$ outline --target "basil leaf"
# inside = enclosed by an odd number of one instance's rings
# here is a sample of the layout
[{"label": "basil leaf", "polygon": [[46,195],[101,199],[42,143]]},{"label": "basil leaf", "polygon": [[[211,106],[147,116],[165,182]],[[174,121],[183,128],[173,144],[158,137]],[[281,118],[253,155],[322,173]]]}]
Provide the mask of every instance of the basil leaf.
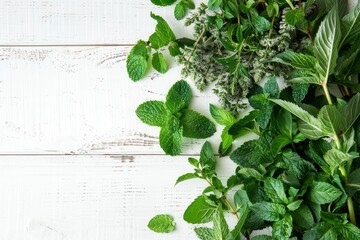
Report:
[{"label": "basil leaf", "polygon": [[234,123],[235,123],[236,119],[227,111],[220,108],[212,104],[210,104],[210,111],[211,115],[218,124],[226,126],[231,125]]},{"label": "basil leaf", "polygon": [[161,148],[165,151],[165,153],[170,155],[173,156],[177,155],[181,153],[182,140],[183,130],[182,126],[180,124],[179,120],[174,117],[171,117],[164,126],[163,125],[160,131],[160,144]]},{"label": "basil leaf", "polygon": [[202,115],[196,112],[189,109],[185,109],[182,111],[182,115],[180,118],[181,123],[183,127],[183,136],[185,137],[202,139],[203,138],[207,138],[211,136],[216,132],[216,128],[214,124],[209,119]]},{"label": "basil leaf", "polygon": [[154,53],[152,57],[152,65],[154,69],[163,74],[167,72],[168,68],[167,64],[162,53]]},{"label": "basil leaf", "polygon": [[185,212],[183,216],[184,220],[189,223],[196,224],[206,223],[211,221],[213,220],[213,216],[216,210],[214,206],[209,204],[207,200],[208,200],[206,196],[200,196],[194,200],[188,207]]},{"label": "basil leaf", "polygon": [[165,106],[164,102],[153,100],[155,101],[149,101],[145,102],[138,106],[136,110],[136,114],[138,117],[142,122],[151,126],[159,126],[159,127],[163,126],[166,122],[170,114],[166,109]]},{"label": "basil leaf", "polygon": [[148,224],[148,228],[155,232],[160,233],[167,233],[171,232],[175,230],[175,223],[173,217],[169,215],[165,214],[159,214],[161,215],[157,215],[150,220]]},{"label": "basil leaf", "polygon": [[339,189],[328,183],[324,182],[318,182],[314,181],[311,186],[310,190],[308,193],[308,199],[313,202],[319,204],[324,204],[329,203],[334,201],[342,195],[342,193]]},{"label": "basil leaf", "polygon": [[192,98],[192,94],[191,89],[189,85],[186,81],[182,80],[181,80],[177,82],[170,88],[166,97],[166,104],[167,108],[172,112],[170,113],[175,113],[186,107],[190,104]]}]

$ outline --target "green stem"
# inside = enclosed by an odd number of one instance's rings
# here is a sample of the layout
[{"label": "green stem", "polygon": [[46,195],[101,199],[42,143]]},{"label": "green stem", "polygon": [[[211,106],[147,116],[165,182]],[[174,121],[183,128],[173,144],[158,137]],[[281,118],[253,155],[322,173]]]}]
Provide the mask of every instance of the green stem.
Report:
[{"label": "green stem", "polygon": [[[356,218],[354,206],[353,201],[351,197],[348,197],[347,202],[348,211],[350,222],[356,226]],[[339,169],[344,180],[347,185],[349,183],[348,176],[346,169],[345,169],[344,165],[341,165],[339,168]]]},{"label": "green stem", "polygon": [[329,87],[325,84],[327,83],[323,84],[322,83],[323,90],[326,98],[329,105],[333,105],[333,104],[328,88]]},{"label": "green stem", "polygon": [[292,0],[286,0],[287,4],[288,3],[292,10],[296,9],[295,8],[291,1]]}]

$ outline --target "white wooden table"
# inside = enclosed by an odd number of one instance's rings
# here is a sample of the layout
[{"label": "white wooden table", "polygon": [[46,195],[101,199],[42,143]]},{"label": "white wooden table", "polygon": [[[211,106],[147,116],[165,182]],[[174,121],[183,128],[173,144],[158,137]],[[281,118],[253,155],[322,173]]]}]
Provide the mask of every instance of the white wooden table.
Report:
[{"label": "white wooden table", "polygon": [[[177,36],[189,36],[189,30],[184,30],[181,23],[174,21],[173,7],[161,8],[156,7],[146,0],[0,0],[0,7],[0,182],[0,240],[134,240],[157,239],[196,239],[192,227],[181,219],[186,206],[201,192],[205,185],[200,181],[194,181],[173,187],[178,176],[192,170],[187,161],[188,156],[197,155],[204,140],[185,140],[184,154],[175,158],[164,156],[158,142],[158,128],[149,127],[141,123],[133,112],[142,101],[153,99],[163,99],[170,86],[180,78],[180,69],[173,63],[169,73],[162,76],[151,71],[142,82],[134,83],[128,79],[125,67],[126,57],[133,44],[140,38],[146,39],[153,32],[155,23],[150,17],[150,10],[161,15],[174,25]],[[146,226],[149,219],[157,213],[168,213],[174,215],[178,229],[173,233],[166,235],[152,233]],[[209,117],[208,104],[217,102],[216,97],[209,93],[200,93],[193,88],[194,96],[193,107]],[[229,175],[234,169],[230,159],[221,159],[219,171],[221,176]],[[218,133],[210,140],[217,149],[220,132],[218,127]]]}]

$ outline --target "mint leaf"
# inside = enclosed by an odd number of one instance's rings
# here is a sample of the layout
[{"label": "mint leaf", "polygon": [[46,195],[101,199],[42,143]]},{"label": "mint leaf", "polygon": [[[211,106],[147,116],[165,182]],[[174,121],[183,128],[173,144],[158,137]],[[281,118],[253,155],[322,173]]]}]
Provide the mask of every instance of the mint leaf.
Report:
[{"label": "mint leaf", "polygon": [[161,129],[160,132],[160,144],[161,148],[165,151],[165,153],[170,155],[173,156],[180,154],[181,152],[183,129],[181,125],[180,124],[179,120],[174,117],[171,117]]},{"label": "mint leaf", "polygon": [[285,206],[280,204],[267,202],[258,202],[260,203],[256,203],[251,206],[250,207],[254,214],[255,215],[262,219],[266,221],[278,221],[282,219],[286,212]]},{"label": "mint leaf", "polygon": [[360,229],[356,226],[350,223],[346,223],[348,224],[344,224],[340,229],[341,239],[351,240],[355,240],[360,239]]},{"label": "mint leaf", "polygon": [[200,240],[206,240],[215,239],[214,236],[214,230],[210,228],[202,227],[198,227],[200,228],[195,228],[194,230],[197,236]]},{"label": "mint leaf", "polygon": [[238,212],[240,217],[240,218],[235,227],[229,234],[226,240],[235,240],[239,239],[240,234],[243,226],[246,220],[249,213],[249,209],[248,204],[247,204],[240,208]]},{"label": "mint leaf", "polygon": [[200,177],[196,174],[192,173],[187,173],[179,177],[178,178],[176,181],[175,185],[179,183],[190,179],[198,178]]},{"label": "mint leaf", "polygon": [[278,203],[288,203],[288,200],[285,193],[285,189],[282,181],[274,178],[269,178],[269,177],[265,179],[264,184],[264,188],[267,195],[273,202]]},{"label": "mint leaf", "polygon": [[238,174],[245,178],[245,179],[252,178],[253,178],[259,181],[263,181],[263,177],[256,169],[243,167],[239,169]]},{"label": "mint leaf", "polygon": [[269,78],[269,79],[265,84],[263,89],[265,94],[269,94],[271,97],[278,98],[280,92],[278,84],[275,76],[273,76]]},{"label": "mint leaf", "polygon": [[175,230],[175,223],[173,217],[169,215],[165,214],[160,214],[162,215],[157,215],[150,220],[148,224],[148,228],[155,232],[160,233],[167,233],[171,232]]},{"label": "mint leaf", "polygon": [[275,240],[288,240],[290,237],[292,233],[293,227],[292,219],[291,215],[287,214],[284,218],[276,222],[272,225],[272,239]]},{"label": "mint leaf", "polygon": [[295,26],[302,18],[303,20],[304,15],[303,8],[299,8],[297,9],[293,9],[288,11],[285,15],[285,19],[286,23],[291,24],[289,25]]},{"label": "mint leaf", "polygon": [[352,9],[351,9],[349,13],[343,17],[342,22],[345,32],[343,35],[343,39],[342,42],[344,42],[348,43],[353,42],[359,38],[360,34],[360,3],[359,3]]},{"label": "mint leaf", "polygon": [[180,20],[184,18],[186,14],[186,5],[181,1],[177,4],[176,5],[174,11],[174,15],[177,20]]},{"label": "mint leaf", "polygon": [[131,80],[136,81],[140,80],[145,74],[146,72],[148,63],[147,62],[149,55],[149,50],[145,42],[141,40],[132,48],[132,49],[130,53],[127,58],[126,66],[128,74]]},{"label": "mint leaf", "polygon": [[325,182],[318,182],[314,181],[311,186],[310,190],[308,193],[308,199],[313,202],[319,204],[323,204],[330,203],[334,201],[342,195],[342,191],[330,184]]},{"label": "mint leaf", "polygon": [[352,97],[348,103],[343,107],[341,111],[341,115],[344,117],[346,124],[345,123],[344,133],[347,133],[351,128],[354,124],[357,119],[359,118],[360,114],[360,93],[357,93],[356,95]]},{"label": "mint leaf", "polygon": [[271,23],[265,18],[257,15],[253,15],[253,16],[252,20],[256,30],[261,33],[270,29],[271,27]]},{"label": "mint leaf", "polygon": [[206,196],[200,196],[194,200],[188,207],[185,212],[183,217],[186,222],[194,224],[198,224],[205,223],[209,222],[213,220],[213,216],[216,210],[214,206],[209,204],[208,199]]},{"label": "mint leaf", "polygon": [[226,240],[226,238],[229,233],[229,228],[227,223],[224,217],[224,214],[221,205],[216,209],[213,219],[214,227],[214,238],[218,240]]},{"label": "mint leaf", "polygon": [[142,122],[151,126],[159,126],[159,127],[163,126],[166,122],[170,114],[166,109],[165,106],[164,102],[158,101],[147,101],[138,106],[136,110],[136,114],[138,117]]},{"label": "mint leaf", "polygon": [[226,126],[234,124],[236,120],[229,112],[216,106],[212,104],[210,104],[210,111],[211,115],[218,124]]},{"label": "mint leaf", "polygon": [[152,57],[152,65],[154,69],[163,74],[167,72],[168,68],[167,64],[164,57],[162,53],[154,53]]},{"label": "mint leaf", "polygon": [[199,161],[202,167],[203,168],[207,168],[211,170],[215,171],[216,162],[216,158],[214,154],[213,150],[210,143],[207,140],[202,147],[200,154],[200,159]]},{"label": "mint leaf", "polygon": [[182,80],[176,82],[170,89],[166,97],[166,104],[167,108],[172,112],[170,113],[175,113],[186,107],[190,104],[192,97],[191,89],[189,85],[186,81]]},{"label": "mint leaf", "polygon": [[149,40],[153,48],[158,49],[169,44],[171,42],[175,40],[176,38],[174,34],[169,26],[165,20],[161,17],[152,13],[151,12],[151,17],[158,22],[155,29],[155,33],[150,36]]},{"label": "mint leaf", "polygon": [[159,6],[167,6],[172,4],[177,1],[175,0],[151,0],[152,3]]},{"label": "mint leaf", "polygon": [[183,127],[183,136],[185,137],[202,139],[203,138],[207,138],[211,136],[216,132],[216,128],[214,124],[209,119],[202,115],[196,112],[189,109],[185,109],[182,111],[182,115],[180,118],[181,123]]},{"label": "mint leaf", "polygon": [[342,114],[341,113],[334,105],[327,105],[322,108],[321,109],[318,115],[318,118],[321,123],[322,129],[323,132],[334,139],[337,138],[337,134],[342,130],[345,121]]},{"label": "mint leaf", "polygon": [[311,84],[305,83],[294,83],[293,86],[293,90],[292,95],[294,99],[295,102],[298,103],[302,102],[305,98],[308,92],[310,85]]},{"label": "mint leaf", "polygon": [[317,63],[317,60],[313,56],[307,55],[300,53],[296,53],[290,50],[281,53],[277,55],[276,56],[272,61],[288,65],[296,69],[308,70],[312,71],[314,70]]},{"label": "mint leaf", "polygon": [[214,10],[219,7],[220,7],[220,6],[222,2],[222,0],[209,0],[208,2],[208,6],[209,10]]},{"label": "mint leaf", "polygon": [[259,110],[259,115],[256,119],[258,124],[263,128],[266,128],[271,118],[271,116],[273,109],[274,104],[270,101],[269,100],[269,94],[267,93],[265,94],[259,94],[252,96],[249,100],[250,105],[255,109]]},{"label": "mint leaf", "polygon": [[174,57],[180,55],[181,53],[179,44],[176,42],[171,42],[169,45],[168,49],[171,56]]},{"label": "mint leaf", "polygon": [[293,218],[293,220],[299,228],[303,229],[301,230],[303,231],[307,230],[314,226],[315,220],[314,222],[314,218],[310,209],[307,205],[301,205],[300,207],[293,212],[291,214]]}]

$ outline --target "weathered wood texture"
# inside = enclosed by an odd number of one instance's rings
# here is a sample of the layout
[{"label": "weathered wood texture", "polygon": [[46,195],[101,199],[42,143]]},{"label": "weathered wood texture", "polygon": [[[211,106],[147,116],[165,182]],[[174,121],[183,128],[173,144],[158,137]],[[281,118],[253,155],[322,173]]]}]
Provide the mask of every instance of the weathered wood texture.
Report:
[{"label": "weathered wood texture", "polygon": [[[143,156],[120,155],[116,156],[0,156],[0,188],[3,193],[0,199],[0,223],[1,227],[0,240],[111,240],[120,239],[124,240],[163,239],[196,239],[193,231],[193,227],[182,220],[182,215],[185,208],[202,190],[206,185],[199,180],[191,180],[174,187],[177,176],[193,170],[187,163],[187,157],[178,157],[174,159],[162,156]],[[151,217],[160,213],[171,213],[175,218],[177,225],[177,231],[167,235],[156,234],[147,229],[147,223]],[[220,164],[220,176],[228,175],[229,169],[232,165],[228,159],[224,159]]]},{"label": "weathered wood texture", "polygon": [[[135,83],[129,80],[125,68],[126,57],[130,47],[73,47],[19,48],[12,47],[8,48],[0,48],[0,75],[4,76],[0,82],[0,118],[0,153],[44,153],[49,154],[68,153],[72,154],[99,153],[146,154],[162,154],[158,141],[159,128],[142,124],[135,114],[135,110],[139,104],[147,100],[159,100],[164,99],[169,88],[179,78],[179,68],[174,64],[169,72],[165,75],[160,75],[150,71],[147,77],[140,82]],[[209,116],[209,103],[217,103],[216,97],[209,93],[200,93],[193,88],[194,97],[192,107],[205,115]],[[185,139],[184,154],[197,154],[204,140],[195,140]],[[212,139],[218,139],[219,133]]]}]

